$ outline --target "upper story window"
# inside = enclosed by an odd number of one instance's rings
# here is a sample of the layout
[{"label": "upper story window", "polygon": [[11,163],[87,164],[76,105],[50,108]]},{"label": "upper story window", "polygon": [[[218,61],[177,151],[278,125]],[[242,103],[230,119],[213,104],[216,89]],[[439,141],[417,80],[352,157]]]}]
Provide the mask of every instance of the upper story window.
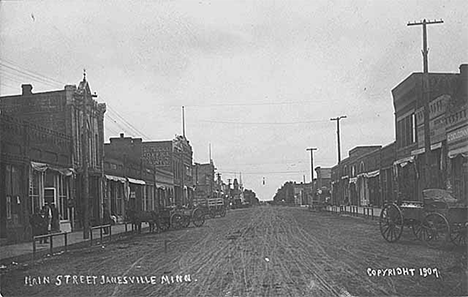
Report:
[{"label": "upper story window", "polygon": [[365,172],[365,165],[363,161],[361,161],[359,167],[359,172],[361,173]]},{"label": "upper story window", "polygon": [[399,148],[407,146],[417,142],[417,122],[416,117],[414,113],[413,113],[400,120],[397,123],[397,143]]}]

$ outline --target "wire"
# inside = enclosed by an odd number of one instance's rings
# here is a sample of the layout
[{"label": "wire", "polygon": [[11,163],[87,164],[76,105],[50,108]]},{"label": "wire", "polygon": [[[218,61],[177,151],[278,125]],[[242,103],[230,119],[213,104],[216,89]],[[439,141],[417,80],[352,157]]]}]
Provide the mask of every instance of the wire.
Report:
[{"label": "wire", "polygon": [[151,139],[151,137],[147,136],[147,135],[140,131],[134,126],[130,123],[121,115],[114,109],[109,105],[106,105],[109,107],[109,111],[110,111],[116,115],[119,118],[129,127],[135,132],[143,136],[148,139]]},{"label": "wire", "polygon": [[307,121],[287,122],[237,122],[219,121],[201,120],[197,120],[200,122],[216,123],[221,124],[226,124],[253,125],[277,125],[306,124],[311,123],[328,122],[328,120],[321,120]]},{"label": "wire", "polygon": [[16,73],[9,73],[18,76],[22,76],[40,83],[46,84],[53,87],[57,87],[58,85],[62,86],[66,84],[52,79],[45,77],[47,76],[37,74],[31,71],[27,70],[18,66],[14,65],[14,67],[7,64],[13,64],[11,63],[5,63],[4,61],[0,60],[0,64],[1,66],[6,68],[15,72]]},{"label": "wire", "polygon": [[[307,171],[286,171],[268,172],[246,172],[242,171],[242,175],[261,175],[280,174],[293,174],[304,173]],[[217,172],[218,172],[222,174],[238,174],[239,172],[240,171],[234,172],[236,171],[222,171],[218,170]]]},{"label": "wire", "polygon": [[[60,87],[67,84],[57,80],[38,73],[32,71],[17,65],[14,63],[5,59],[0,59],[0,65],[3,67],[2,72],[6,79],[12,82],[22,83],[24,79],[26,79],[46,85],[54,88],[60,85]],[[133,136],[141,135],[148,139],[151,139],[147,135],[139,130],[121,115],[107,103],[106,105],[109,107],[109,111],[116,116],[112,116],[106,112],[106,117],[111,121],[116,124],[119,128],[125,130],[123,131],[129,134],[136,134]],[[2,80],[1,84],[13,88],[17,88],[11,85],[5,84]],[[131,131],[131,133],[127,132]]]}]

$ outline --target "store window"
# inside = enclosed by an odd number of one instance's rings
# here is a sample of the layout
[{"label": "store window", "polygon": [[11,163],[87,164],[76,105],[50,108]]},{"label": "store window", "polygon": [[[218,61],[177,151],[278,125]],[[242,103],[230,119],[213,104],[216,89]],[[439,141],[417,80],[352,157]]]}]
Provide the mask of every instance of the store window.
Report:
[{"label": "store window", "polygon": [[16,166],[12,165],[6,165],[5,185],[6,195],[6,203],[7,219],[15,219],[14,216],[20,213],[20,193],[19,189],[20,179],[20,171]]},{"label": "store window", "polygon": [[118,215],[122,215],[123,195],[123,186],[120,184],[118,184],[116,188],[117,188],[116,191],[117,195],[116,196],[116,205],[115,212],[114,214]]},{"label": "store window", "polygon": [[11,201],[11,196],[7,196],[6,199],[6,215],[7,219],[12,219]]},{"label": "store window", "polygon": [[59,179],[59,185],[58,190],[59,188],[58,195],[60,210],[59,208],[61,218],[59,219],[65,220],[69,220],[68,209],[69,185],[69,178],[68,178],[64,176],[59,176],[58,181]]},{"label": "store window", "polygon": [[40,202],[40,185],[42,177],[42,173],[37,171],[31,170],[29,180],[30,180],[29,187],[30,208],[29,210],[31,214],[35,213],[36,211],[40,210],[41,207]]}]

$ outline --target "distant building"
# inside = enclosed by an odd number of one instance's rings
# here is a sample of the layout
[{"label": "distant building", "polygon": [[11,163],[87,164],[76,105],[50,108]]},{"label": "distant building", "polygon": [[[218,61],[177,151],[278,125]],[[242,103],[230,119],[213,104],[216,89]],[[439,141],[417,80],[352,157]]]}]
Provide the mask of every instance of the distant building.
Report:
[{"label": "distant building", "polygon": [[215,182],[215,171],[216,169],[212,160],[210,163],[195,163],[193,170],[193,175],[195,183],[195,193],[194,198],[197,199],[211,198],[215,196],[214,194],[216,189]]},{"label": "distant building", "polygon": [[371,205],[380,206],[382,203],[379,194],[379,181],[378,177],[380,172],[380,149],[383,147],[379,145],[374,145],[370,146],[357,146],[349,151],[349,156],[342,160],[340,164],[335,166],[331,169],[332,189],[332,203],[337,204],[364,206]]},{"label": "distant building", "polygon": [[133,160],[133,162],[142,162],[146,168],[150,169],[155,172],[170,172],[172,176],[172,186],[167,193],[169,200],[163,203],[174,205],[188,205],[190,200],[193,196],[192,158],[193,152],[188,140],[181,136],[176,136],[174,140],[164,141],[144,141],[140,138],[125,137],[123,133],[117,138],[110,138],[110,143],[105,144],[106,155],[119,156],[125,155]]}]

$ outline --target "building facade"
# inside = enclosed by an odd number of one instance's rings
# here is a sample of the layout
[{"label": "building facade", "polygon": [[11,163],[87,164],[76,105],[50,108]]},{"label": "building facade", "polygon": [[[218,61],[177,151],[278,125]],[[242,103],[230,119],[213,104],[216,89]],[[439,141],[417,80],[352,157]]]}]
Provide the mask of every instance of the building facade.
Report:
[{"label": "building facade", "polygon": [[188,205],[193,198],[194,193],[193,166],[193,150],[188,140],[183,136],[176,136],[173,140],[163,141],[157,141],[141,142],[141,153],[142,159],[153,167],[162,169],[173,173],[174,195],[174,203],[179,206]]},{"label": "building facade", "polygon": [[[173,171],[172,160],[173,158],[171,142],[166,141],[158,142],[143,142],[141,138],[126,137],[122,133],[118,138],[110,138],[110,143],[104,144],[105,154],[105,168],[109,201],[110,199],[111,212],[116,211],[120,215],[125,214],[128,209],[145,210],[153,210],[159,207],[171,206],[177,204],[176,194],[175,177],[180,171]],[[114,203],[116,207],[112,207],[114,199],[116,202],[119,196],[123,197],[123,203]]]},{"label": "building facade", "polygon": [[21,120],[16,117],[10,116],[0,113],[0,241],[10,243],[22,242],[30,240],[32,235],[29,219],[32,214],[36,212],[46,204],[55,204],[58,210],[60,224],[59,228],[64,231],[71,231],[76,214],[74,202],[76,198],[75,188],[76,178],[75,172],[72,167],[72,141],[70,136],[30,123]]},{"label": "building facade", "polygon": [[[396,87],[392,91],[395,114],[396,140],[396,150],[395,171],[397,199],[399,200],[422,201],[422,190],[428,186],[436,188],[448,189],[447,184],[449,180],[451,158],[449,152],[449,144],[453,143],[452,138],[449,142],[448,134],[462,127],[466,121],[462,119],[463,109],[466,99],[463,94],[463,90],[466,86],[466,65],[460,65],[460,73],[429,73],[429,127],[430,135],[429,180],[425,181],[426,162],[425,158],[424,107],[422,86],[423,82],[423,73],[413,73]],[[453,112],[460,112],[460,116],[453,116]],[[451,117],[459,119],[451,122]],[[448,106],[452,106],[450,111]]]},{"label": "building facade", "polygon": [[[75,209],[75,215],[71,224],[73,229],[83,228],[86,209],[91,224],[99,224],[102,218],[103,184],[104,170],[103,172],[104,115],[106,108],[105,103],[99,103],[93,99],[96,95],[92,94],[89,84],[84,77],[77,87],[73,85],[66,85],[63,90],[33,93],[31,84],[23,84],[21,95],[4,96],[0,97],[0,109],[6,114],[58,133],[64,134],[70,138],[71,143],[68,148],[71,152],[71,167],[76,174],[73,198],[71,202]],[[53,201],[59,201],[59,191],[50,191]],[[88,205],[84,204],[86,192]],[[87,191],[83,188],[88,184]]]}]

